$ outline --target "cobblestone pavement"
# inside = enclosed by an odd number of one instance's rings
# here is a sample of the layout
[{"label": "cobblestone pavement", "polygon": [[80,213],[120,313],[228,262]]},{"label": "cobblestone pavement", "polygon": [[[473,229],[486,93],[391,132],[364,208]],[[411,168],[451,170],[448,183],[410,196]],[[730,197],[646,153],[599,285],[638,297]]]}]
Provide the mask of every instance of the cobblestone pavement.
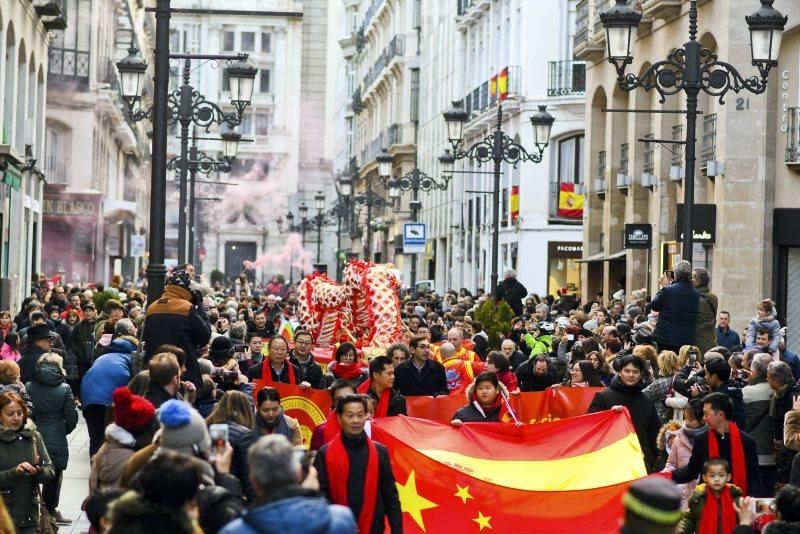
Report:
[{"label": "cobblestone pavement", "polygon": [[69,463],[64,475],[58,508],[64,517],[73,520],[73,524],[69,526],[62,526],[58,529],[60,534],[69,533],[75,534],[88,532],[90,524],[86,516],[81,510],[81,505],[88,493],[88,483],[90,471],[89,448],[89,437],[85,421],[81,415],[76,429],[68,436],[69,446]]}]

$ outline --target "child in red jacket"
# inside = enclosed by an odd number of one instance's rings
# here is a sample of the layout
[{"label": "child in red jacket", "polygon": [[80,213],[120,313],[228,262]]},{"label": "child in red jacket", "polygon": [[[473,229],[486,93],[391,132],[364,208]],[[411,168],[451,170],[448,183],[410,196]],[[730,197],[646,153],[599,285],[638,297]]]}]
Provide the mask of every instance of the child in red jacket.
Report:
[{"label": "child in red jacket", "polygon": [[496,351],[491,351],[487,357],[485,369],[486,371],[495,373],[500,381],[505,385],[509,393],[515,395],[520,393],[516,376],[510,369],[510,364],[508,359],[502,352]]}]

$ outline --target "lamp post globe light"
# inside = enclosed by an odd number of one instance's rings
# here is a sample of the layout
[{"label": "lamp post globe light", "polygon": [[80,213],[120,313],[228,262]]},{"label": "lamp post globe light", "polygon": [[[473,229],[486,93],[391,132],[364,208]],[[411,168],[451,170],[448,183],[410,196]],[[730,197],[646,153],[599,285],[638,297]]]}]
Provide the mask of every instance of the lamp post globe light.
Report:
[{"label": "lamp post globe light", "polygon": [[720,104],[724,104],[726,94],[731,90],[736,93],[746,90],[754,94],[760,94],[766,91],[769,71],[776,66],[783,30],[788,19],[772,6],[774,0],[760,0],[761,8],[745,18],[750,34],[751,63],[758,69],[758,74],[745,78],[729,63],[719,60],[717,55],[701,46],[697,39],[697,0],[690,0],[689,17],[689,41],[669,54],[666,60],[654,63],[639,77],[625,71],[625,67],[633,62],[632,35],[642,16],[624,0],[616,0],[616,5],[600,13],[600,19],[606,30],[608,59],[615,67],[618,75],[617,84],[621,90],[630,91],[639,88],[658,91],[661,103],[665,102],[666,97],[683,91],[686,96],[686,139],[676,143],[685,144],[684,213],[682,233],[682,258],[691,261],[693,254],[693,217],[696,140],[696,125],[698,98],[701,91],[719,99]]},{"label": "lamp post globe light", "polygon": [[121,78],[120,91],[122,97],[130,108],[141,99],[142,95],[146,71],[148,67],[147,63],[142,57],[138,55],[138,48],[132,45],[128,50],[128,55],[116,63]]},{"label": "lamp post globe light", "polygon": [[478,166],[489,162],[493,162],[493,219],[491,293],[495,295],[498,283],[499,241],[500,185],[502,174],[502,163],[507,162],[515,167],[521,162],[529,161],[540,164],[545,150],[549,144],[554,117],[547,112],[544,105],[538,106],[539,111],[531,116],[534,140],[535,152],[529,152],[521,145],[513,141],[502,129],[503,109],[501,100],[498,105],[494,130],[482,140],[465,149],[458,148],[463,139],[463,128],[468,116],[461,101],[453,102],[452,107],[443,113],[451,146],[451,150],[446,150],[439,160],[442,167],[443,177],[452,176],[455,160],[467,159],[477,162]]}]

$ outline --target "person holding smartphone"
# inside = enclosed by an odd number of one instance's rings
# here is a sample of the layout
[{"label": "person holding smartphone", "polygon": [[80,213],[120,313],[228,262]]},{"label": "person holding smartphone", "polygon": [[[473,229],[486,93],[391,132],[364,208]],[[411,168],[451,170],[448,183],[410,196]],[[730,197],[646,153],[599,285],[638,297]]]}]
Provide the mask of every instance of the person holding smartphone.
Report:
[{"label": "person holding smartphone", "polygon": [[667,271],[659,280],[660,289],[653,298],[651,305],[652,310],[659,312],[658,320],[654,331],[654,335],[660,350],[668,350],[678,353],[682,345],[694,344],[695,332],[695,324],[697,318],[700,294],[692,284],[692,271],[691,264],[687,261],[680,261],[674,267],[674,280],[670,280]]}]

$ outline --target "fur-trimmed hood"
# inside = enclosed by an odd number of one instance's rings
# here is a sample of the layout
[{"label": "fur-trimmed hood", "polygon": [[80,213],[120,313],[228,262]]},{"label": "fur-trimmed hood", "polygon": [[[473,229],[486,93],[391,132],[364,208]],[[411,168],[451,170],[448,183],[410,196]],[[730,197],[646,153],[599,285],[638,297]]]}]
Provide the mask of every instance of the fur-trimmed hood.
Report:
[{"label": "fur-trimmed hood", "polygon": [[[473,395],[474,390],[475,386],[475,381],[474,381],[466,387],[465,393],[466,397],[468,403],[472,403],[475,399]],[[503,395],[507,398],[509,398],[509,393],[505,385],[501,382],[499,382],[499,385],[502,396]]]}]

